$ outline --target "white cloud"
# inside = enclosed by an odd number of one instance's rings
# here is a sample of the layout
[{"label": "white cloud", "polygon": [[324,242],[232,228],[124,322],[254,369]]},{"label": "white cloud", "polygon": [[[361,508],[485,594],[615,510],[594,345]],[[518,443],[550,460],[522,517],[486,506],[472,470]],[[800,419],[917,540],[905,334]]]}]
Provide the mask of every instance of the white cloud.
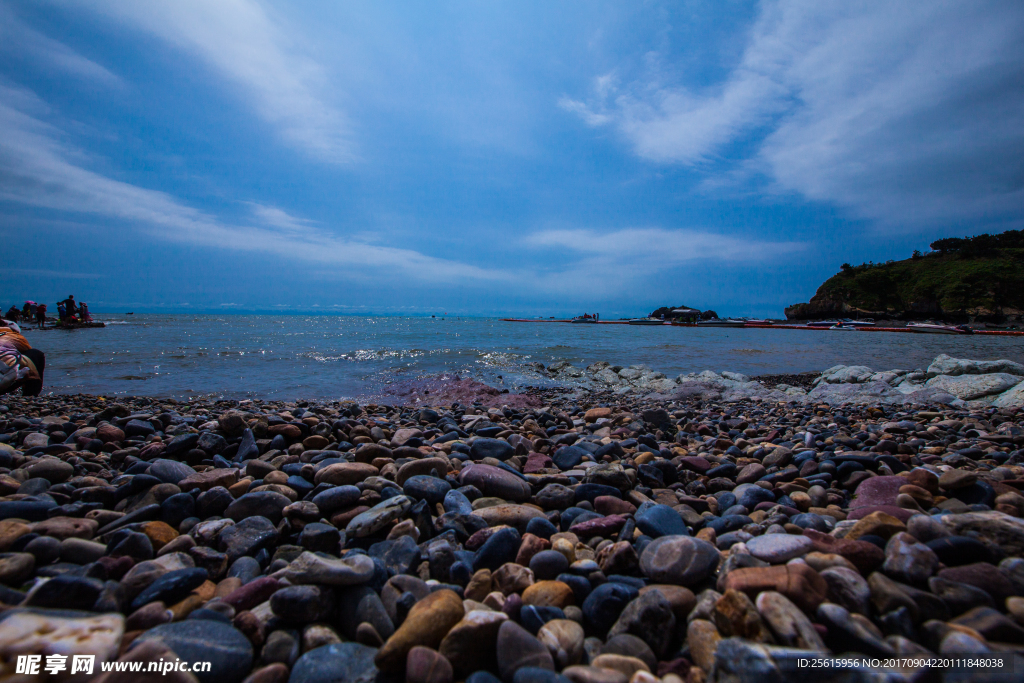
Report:
[{"label": "white cloud", "polygon": [[5,268],[0,273],[3,275],[14,275],[34,277],[73,279],[99,279],[106,276],[100,274],[71,272],[59,270],[38,269],[26,268]]},{"label": "white cloud", "polygon": [[86,58],[67,46],[36,31],[19,18],[9,6],[0,3],[0,50],[22,58],[28,57],[34,61],[54,69],[109,86],[119,86],[123,83],[119,78],[104,67]]},{"label": "white cloud", "polygon": [[855,217],[914,224],[1019,216],[1024,202],[1024,84],[1024,5],[1017,0],[909,0],[898,3],[875,0],[853,3],[823,3],[810,0],[763,0],[759,17],[747,35],[743,57],[722,82],[705,88],[664,83],[659,72],[621,89],[595,88],[595,97],[585,105],[565,98],[562,107],[579,113],[589,125],[613,124],[631,144],[636,154],[656,162],[690,164],[707,161],[747,135],[757,142],[744,168],[768,176],[775,191],[846,206]]},{"label": "white cloud", "polygon": [[419,282],[502,281],[511,277],[505,272],[432,257],[409,249],[369,244],[343,239],[309,221],[299,219],[278,208],[252,203],[258,225],[232,224],[187,205],[169,195],[115,180],[87,169],[84,155],[59,140],[63,132],[36,117],[46,106],[30,92],[0,85],[0,166],[0,201],[119,220],[161,240],[247,252],[269,253],[286,259],[365,271],[371,268],[380,279],[397,277]]},{"label": "white cloud", "polygon": [[302,36],[289,34],[287,22],[281,16],[271,15],[257,0],[100,0],[82,3],[84,7],[102,12],[133,27],[146,31],[202,60],[227,80],[241,87],[262,118],[277,127],[283,138],[320,160],[338,163],[350,162],[355,156],[349,123],[342,111],[325,97],[325,78],[322,66],[302,52]]},{"label": "white cloud", "polygon": [[645,268],[651,270],[668,268],[695,261],[753,261],[792,253],[805,247],[799,242],[771,242],[688,229],[671,230],[662,228],[628,228],[604,233],[586,229],[569,229],[542,231],[529,235],[526,240],[527,244],[538,247],[560,247],[580,254],[590,261],[613,262],[623,263],[636,258],[642,258]]}]

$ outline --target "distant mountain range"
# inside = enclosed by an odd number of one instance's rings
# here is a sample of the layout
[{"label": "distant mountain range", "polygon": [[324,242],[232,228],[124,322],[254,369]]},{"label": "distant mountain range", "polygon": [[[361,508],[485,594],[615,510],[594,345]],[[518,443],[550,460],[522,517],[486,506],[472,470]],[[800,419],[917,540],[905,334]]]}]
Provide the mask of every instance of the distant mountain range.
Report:
[{"label": "distant mountain range", "polygon": [[787,320],[811,320],[835,317],[868,317],[909,320],[935,319],[952,322],[1021,320],[1024,309],[1024,231],[1015,230],[993,235],[984,234],[974,237],[941,239],[931,244],[931,253],[916,252],[910,259],[852,266],[844,263],[840,272],[823,283],[808,303],[795,304],[785,309]]}]

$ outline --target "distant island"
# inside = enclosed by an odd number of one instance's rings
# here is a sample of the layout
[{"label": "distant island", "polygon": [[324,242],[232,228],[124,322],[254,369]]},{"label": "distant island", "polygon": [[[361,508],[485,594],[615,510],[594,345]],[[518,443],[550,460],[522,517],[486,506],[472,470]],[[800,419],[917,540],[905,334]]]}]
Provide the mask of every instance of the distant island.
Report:
[{"label": "distant island", "polygon": [[813,320],[834,317],[868,317],[904,320],[930,319],[951,322],[993,322],[1020,321],[1024,312],[1024,231],[1012,230],[995,235],[985,234],[973,237],[941,239],[931,243],[929,253],[914,252],[910,259],[858,265],[843,264],[840,272],[823,283],[808,303],[795,304],[785,309],[787,320]]},{"label": "distant island", "polygon": [[701,311],[697,308],[684,305],[677,306],[663,306],[656,309],[650,313],[648,317],[653,318],[663,318],[666,320],[698,320],[719,319],[717,314],[714,310]]}]

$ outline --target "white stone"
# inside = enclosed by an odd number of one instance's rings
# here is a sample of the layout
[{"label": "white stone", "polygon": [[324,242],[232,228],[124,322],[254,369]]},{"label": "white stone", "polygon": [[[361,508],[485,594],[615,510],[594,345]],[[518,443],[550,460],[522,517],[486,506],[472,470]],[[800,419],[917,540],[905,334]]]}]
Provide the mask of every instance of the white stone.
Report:
[{"label": "white stone", "polygon": [[1004,359],[992,361],[987,361],[953,358],[945,354],[941,354],[935,358],[933,362],[927,369],[927,376],[930,378],[941,375],[958,376],[968,374],[977,375],[995,373],[1005,373],[1024,377],[1024,365],[1016,362]]},{"label": "white stone", "polygon": [[[106,614],[81,618],[60,617],[29,612],[17,612],[0,621],[0,661],[9,662],[12,668],[18,655],[43,655],[43,664],[47,655],[67,655],[67,670],[57,675],[42,674],[39,678],[63,683],[85,681],[98,675],[102,664],[106,662],[116,660],[123,635],[125,619],[121,614]],[[92,676],[81,673],[70,676],[71,655],[92,655],[96,657]],[[35,680],[35,676],[5,678],[2,680]],[[7,669],[0,667],[0,675]]]},{"label": "white stone", "polygon": [[954,376],[940,375],[928,380],[926,386],[941,389],[963,400],[977,399],[986,396],[1002,393],[1022,382],[1022,377],[1005,373],[991,373],[989,374],[967,374]]},{"label": "white stone", "polygon": [[1024,382],[1022,382],[995,397],[991,404],[992,406],[1002,408],[1020,407],[1024,405]]},{"label": "white stone", "polygon": [[749,377],[743,374],[729,371],[722,371],[721,376],[726,379],[734,381],[739,382],[745,383],[750,381]]}]

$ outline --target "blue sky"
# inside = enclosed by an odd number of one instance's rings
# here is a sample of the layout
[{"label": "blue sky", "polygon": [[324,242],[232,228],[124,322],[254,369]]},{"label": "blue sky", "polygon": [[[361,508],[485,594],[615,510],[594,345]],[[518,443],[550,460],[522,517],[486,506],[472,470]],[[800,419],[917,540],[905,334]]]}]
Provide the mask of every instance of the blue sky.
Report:
[{"label": "blue sky", "polygon": [[274,310],[490,314],[645,313],[656,305],[682,303],[736,315],[781,315],[784,306],[804,300],[843,263],[902,258],[939,237],[1022,228],[1024,209],[1024,5],[1018,0],[921,0],[831,3],[808,0],[641,2],[289,3],[252,0],[43,0],[0,2],[0,305],[31,299],[54,302],[72,292],[98,310]]}]

